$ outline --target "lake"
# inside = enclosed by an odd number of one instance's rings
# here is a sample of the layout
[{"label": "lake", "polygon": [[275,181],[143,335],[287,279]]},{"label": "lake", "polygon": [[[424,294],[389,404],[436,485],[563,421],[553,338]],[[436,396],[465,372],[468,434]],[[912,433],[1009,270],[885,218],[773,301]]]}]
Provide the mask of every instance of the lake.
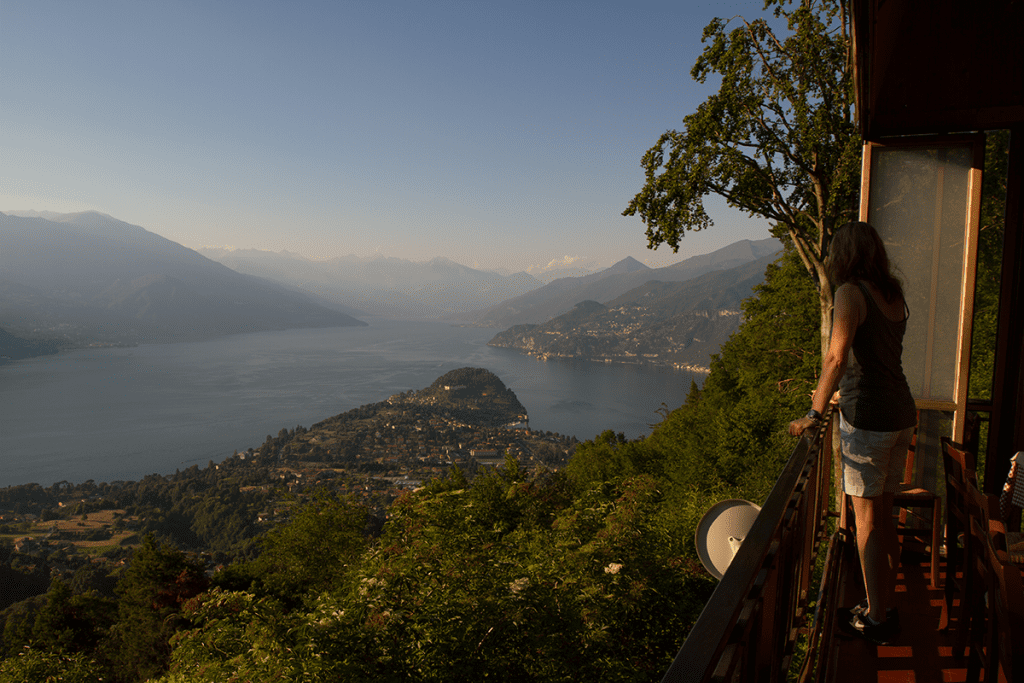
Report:
[{"label": "lake", "polygon": [[131,348],[84,349],[0,365],[0,486],[28,483],[137,480],[151,473],[170,474],[195,464],[223,461],[235,451],[258,446],[281,429],[305,426],[405,390],[425,388],[441,375],[458,367],[484,367],[499,376],[529,411],[530,427],[589,440],[607,428],[633,438],[649,434],[663,403],[674,408],[683,403],[693,378],[701,385],[704,376],[671,369],[574,361],[545,361],[485,345],[499,330],[457,327],[438,322],[372,320],[369,327],[304,329],[230,336],[202,342],[143,345]]}]

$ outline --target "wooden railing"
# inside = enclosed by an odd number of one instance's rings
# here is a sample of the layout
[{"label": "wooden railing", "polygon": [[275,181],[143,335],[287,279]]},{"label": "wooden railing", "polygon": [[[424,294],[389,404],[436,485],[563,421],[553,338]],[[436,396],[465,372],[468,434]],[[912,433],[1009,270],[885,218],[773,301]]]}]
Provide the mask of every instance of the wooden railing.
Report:
[{"label": "wooden railing", "polygon": [[[823,550],[830,507],[830,483],[832,479],[832,412],[815,434],[802,437],[733,560],[663,679],[664,682],[754,681],[786,681],[792,667],[797,669],[796,678],[827,677],[815,664],[818,647],[828,648],[817,636],[826,629],[808,628],[810,602],[830,603],[827,582],[833,581],[835,564],[827,562],[823,574],[825,594],[811,584],[819,553]],[[804,636],[803,666],[792,666],[799,637]],[[832,539],[839,542],[845,538],[841,530]],[[835,547],[828,555],[837,555]]]}]

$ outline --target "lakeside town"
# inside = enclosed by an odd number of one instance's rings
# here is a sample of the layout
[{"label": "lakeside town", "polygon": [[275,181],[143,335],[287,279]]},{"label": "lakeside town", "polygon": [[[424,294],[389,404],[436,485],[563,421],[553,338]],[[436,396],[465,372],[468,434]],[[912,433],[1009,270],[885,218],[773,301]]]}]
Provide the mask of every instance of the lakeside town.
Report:
[{"label": "lakeside town", "polygon": [[525,470],[556,470],[564,466],[576,445],[576,438],[530,429],[528,415],[513,393],[494,374],[478,368],[464,368],[446,374],[425,390],[403,392],[380,402],[359,407],[305,428],[282,429],[261,445],[236,452],[223,461],[166,475],[152,474],[137,482],[58,482],[45,488],[38,483],[0,488],[0,569],[26,590],[56,574],[72,581],[76,575],[102,573],[102,567],[123,561],[148,532],[162,536],[206,558],[210,569],[255,552],[254,539],[291,516],[292,509],[323,490],[366,507],[375,526],[382,526],[390,504],[403,493],[445,476],[455,467],[469,479],[490,468],[503,467],[508,457]]}]

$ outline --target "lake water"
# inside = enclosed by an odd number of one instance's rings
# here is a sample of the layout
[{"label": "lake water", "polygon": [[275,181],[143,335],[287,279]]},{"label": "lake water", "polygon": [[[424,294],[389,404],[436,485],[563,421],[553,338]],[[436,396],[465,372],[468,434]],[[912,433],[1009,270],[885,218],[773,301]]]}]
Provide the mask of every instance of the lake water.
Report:
[{"label": "lake water", "polygon": [[589,440],[607,428],[633,438],[650,433],[662,403],[674,408],[683,403],[693,378],[700,384],[704,377],[670,369],[567,361],[541,361],[512,351],[485,346],[498,330],[454,327],[444,323],[374,320],[369,327],[282,331],[231,336],[203,342],[146,345],[121,349],[86,349],[0,365],[0,486],[29,483],[136,480],[150,473],[169,474],[192,465],[221,461],[237,450],[260,446],[269,434],[318,421],[405,390],[424,388],[449,370],[469,366],[486,368],[500,377],[529,411],[530,427]]}]

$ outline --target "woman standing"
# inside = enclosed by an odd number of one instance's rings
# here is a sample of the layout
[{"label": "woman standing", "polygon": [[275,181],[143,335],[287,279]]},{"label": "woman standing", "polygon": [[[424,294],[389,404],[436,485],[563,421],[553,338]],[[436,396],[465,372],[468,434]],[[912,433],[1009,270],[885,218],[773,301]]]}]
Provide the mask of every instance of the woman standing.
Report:
[{"label": "woman standing", "polygon": [[899,633],[898,617],[892,604],[900,550],[892,514],[893,496],[900,484],[916,420],[916,407],[901,366],[902,344],[908,314],[900,281],[892,273],[884,245],[874,228],[863,221],[845,224],[833,237],[827,262],[834,282],[840,283],[834,298],[832,337],[808,415],[790,423],[789,434],[796,436],[819,423],[838,384],[844,491],[852,498],[866,600],[847,611],[840,624],[844,629],[877,644],[889,644]]}]

